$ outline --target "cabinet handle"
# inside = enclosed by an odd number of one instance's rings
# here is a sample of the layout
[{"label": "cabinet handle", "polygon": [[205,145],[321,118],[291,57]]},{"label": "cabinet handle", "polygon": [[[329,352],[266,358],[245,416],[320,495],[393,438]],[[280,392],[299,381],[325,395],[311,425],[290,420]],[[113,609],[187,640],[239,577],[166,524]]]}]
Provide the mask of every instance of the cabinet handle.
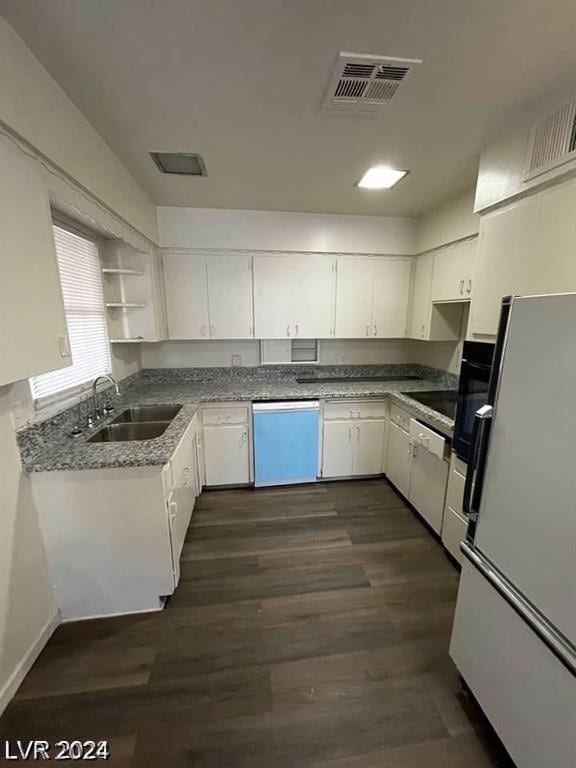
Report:
[{"label": "cabinet handle", "polygon": [[215,326],[212,322],[209,327],[209,333],[210,337],[213,337],[215,334]]},{"label": "cabinet handle", "polygon": [[64,358],[68,358],[71,356],[68,335],[60,335],[58,341],[59,339],[59,346],[60,356]]},{"label": "cabinet handle", "polygon": [[174,520],[177,516],[177,506],[176,502],[170,502],[169,505],[169,516],[170,520]]},{"label": "cabinet handle", "polygon": [[352,428],[350,425],[348,428],[348,438],[350,444],[352,440]]},{"label": "cabinet handle", "polygon": [[425,333],[425,324],[423,324],[422,327],[421,334],[421,338],[424,339]]},{"label": "cabinet handle", "polygon": [[206,335],[206,327],[203,323],[200,328],[200,333],[201,337],[205,337]]},{"label": "cabinet handle", "polygon": [[465,281],[463,280],[461,280],[459,284],[460,288],[459,289],[460,295],[463,295],[464,291],[464,287]]},{"label": "cabinet handle", "polygon": [[373,336],[377,336],[378,332],[376,323],[375,325],[374,323],[373,330]]},{"label": "cabinet handle", "polygon": [[472,280],[470,279],[468,279],[467,284],[467,293],[470,294],[471,294]]},{"label": "cabinet handle", "polygon": [[295,326],[295,336],[298,336],[299,330],[299,326],[297,323]]},{"label": "cabinet handle", "polygon": [[360,426],[358,425],[356,425],[356,442],[359,443],[360,441]]},{"label": "cabinet handle", "polygon": [[286,332],[286,336],[289,337],[290,337],[290,324],[288,324],[287,327]]}]

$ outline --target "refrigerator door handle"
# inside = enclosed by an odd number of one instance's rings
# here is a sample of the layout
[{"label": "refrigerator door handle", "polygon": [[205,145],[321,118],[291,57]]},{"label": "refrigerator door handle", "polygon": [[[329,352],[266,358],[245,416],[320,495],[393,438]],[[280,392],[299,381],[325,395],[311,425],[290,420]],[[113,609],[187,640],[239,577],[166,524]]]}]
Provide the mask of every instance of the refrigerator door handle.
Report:
[{"label": "refrigerator door handle", "polygon": [[576,647],[530,602],[515,587],[490,560],[466,541],[460,543],[460,549],[469,562],[479,571],[504,599],[532,629],[571,673],[576,676]]},{"label": "refrigerator door handle", "polygon": [[469,520],[467,539],[473,542],[481,497],[485,471],[486,458],[493,412],[492,406],[486,404],[476,412],[474,421],[472,457],[467,471],[463,501],[463,509]]}]

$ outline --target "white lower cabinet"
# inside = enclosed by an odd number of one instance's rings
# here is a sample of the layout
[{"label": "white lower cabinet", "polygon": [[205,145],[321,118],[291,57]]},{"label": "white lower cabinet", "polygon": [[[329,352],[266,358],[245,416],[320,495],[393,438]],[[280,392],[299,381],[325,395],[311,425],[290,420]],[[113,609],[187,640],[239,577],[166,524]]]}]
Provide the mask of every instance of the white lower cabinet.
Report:
[{"label": "white lower cabinet", "polygon": [[179,580],[179,561],[196,495],[195,475],[196,468],[194,447],[198,422],[193,420],[185,432],[170,461],[162,467],[154,466],[35,473],[31,475],[33,493],[47,555],[57,604],[64,621],[159,609],[163,606],[163,598],[174,592]]},{"label": "white lower cabinet", "polygon": [[353,426],[351,421],[325,421],[323,431],[322,474],[324,478],[351,476],[353,471]]},{"label": "white lower cabinet", "polygon": [[410,484],[410,471],[412,446],[409,433],[403,429],[391,420],[389,424],[386,464],[386,473],[388,478],[404,496],[408,497]]},{"label": "white lower cabinet", "polygon": [[206,486],[247,485],[251,480],[251,472],[250,425],[249,421],[250,409],[247,405],[220,405],[205,407],[202,412],[203,432],[204,479]]},{"label": "white lower cabinet", "polygon": [[399,491],[405,496],[436,533],[441,533],[448,470],[448,463],[445,459],[446,441],[441,435],[411,417],[408,413],[393,405],[390,410],[386,463],[386,475]]},{"label": "white lower cabinet", "polygon": [[382,473],[384,439],[386,427],[386,404],[382,402],[366,401],[367,402],[335,401],[326,404],[324,413],[322,459],[322,478],[376,475]]},{"label": "white lower cabinet", "polygon": [[463,510],[463,502],[464,488],[466,479],[467,465],[452,452],[450,464],[442,531],[442,541],[447,551],[460,563],[462,562],[462,555],[459,544],[466,538],[467,520]]}]

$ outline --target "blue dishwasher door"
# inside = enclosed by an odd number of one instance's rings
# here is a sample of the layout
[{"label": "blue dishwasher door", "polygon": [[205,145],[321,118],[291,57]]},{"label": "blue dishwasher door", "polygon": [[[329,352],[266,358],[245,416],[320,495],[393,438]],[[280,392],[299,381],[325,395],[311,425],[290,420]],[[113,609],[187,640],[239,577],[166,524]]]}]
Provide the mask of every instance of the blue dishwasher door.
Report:
[{"label": "blue dishwasher door", "polygon": [[315,401],[268,403],[254,403],[253,410],[254,452],[255,470],[255,486],[264,486],[313,482],[317,480],[318,460],[319,403]]}]

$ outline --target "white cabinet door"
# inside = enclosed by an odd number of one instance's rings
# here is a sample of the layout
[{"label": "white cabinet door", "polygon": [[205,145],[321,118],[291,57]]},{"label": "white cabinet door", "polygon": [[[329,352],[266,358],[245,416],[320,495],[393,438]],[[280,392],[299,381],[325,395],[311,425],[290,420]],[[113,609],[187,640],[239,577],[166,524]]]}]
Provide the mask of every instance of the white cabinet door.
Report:
[{"label": "white cabinet door", "polygon": [[291,258],[287,256],[255,256],[253,260],[254,284],[254,308],[255,338],[260,339],[283,338],[294,336],[295,332],[293,325],[294,306],[293,297],[293,264]]},{"label": "white cabinet door", "polygon": [[33,162],[25,158],[2,140],[0,144],[0,281],[2,285],[0,301],[0,385],[68,366],[71,362],[68,346],[67,329],[56,257],[48,195],[41,176]]},{"label": "white cabinet door", "polygon": [[415,259],[413,279],[411,311],[408,334],[409,338],[416,339],[425,339],[429,330],[431,307],[431,287],[433,263],[433,254],[425,254]]},{"label": "white cabinet door", "polygon": [[249,458],[248,425],[238,424],[227,426],[204,427],[204,448],[206,485],[211,486],[248,484],[250,480],[249,473]]},{"label": "white cabinet door", "polygon": [[576,291],[576,179],[544,192],[542,196],[538,229],[535,239],[538,258],[535,262],[530,282],[530,293],[551,293]]},{"label": "white cabinet door", "polygon": [[437,534],[441,532],[447,479],[448,463],[426,449],[421,445],[415,445],[413,453],[410,474],[409,500]]},{"label": "white cabinet door", "polygon": [[384,442],[385,426],[385,420],[364,420],[354,422],[354,448],[353,475],[374,475],[382,472],[382,458]]},{"label": "white cabinet door", "polygon": [[434,256],[433,274],[431,296],[433,302],[454,301],[465,301],[470,299],[472,288],[472,279],[471,270],[474,259],[474,254],[477,244],[477,239],[462,242],[436,252]]},{"label": "white cabinet door", "polygon": [[364,338],[372,335],[372,302],[374,275],[373,262],[370,258],[349,258],[343,257],[338,259],[337,268],[336,313],[335,334],[336,338]]},{"label": "white cabinet door", "polygon": [[168,334],[170,339],[208,339],[209,333],[208,296],[206,272],[206,261],[204,255],[185,253],[170,253],[163,256],[168,326]]},{"label": "white cabinet door", "polygon": [[410,471],[412,447],[410,435],[399,427],[393,421],[389,421],[389,428],[386,464],[387,477],[404,496],[408,497],[410,485]]},{"label": "white cabinet door", "polygon": [[335,275],[335,258],[320,256],[296,256],[289,258],[292,264],[293,310],[293,336],[304,338],[330,338],[333,334]]},{"label": "white cabinet door", "polygon": [[379,258],[374,260],[374,274],[372,312],[372,336],[382,338],[402,338],[406,336],[410,287],[410,281],[412,264],[409,258]]},{"label": "white cabinet door", "polygon": [[323,433],[322,477],[347,477],[353,474],[353,424],[349,421],[324,421]]},{"label": "white cabinet door", "polygon": [[238,339],[253,338],[252,264],[251,255],[235,254],[211,254],[206,257],[208,289],[209,315],[209,337],[219,339]]}]

